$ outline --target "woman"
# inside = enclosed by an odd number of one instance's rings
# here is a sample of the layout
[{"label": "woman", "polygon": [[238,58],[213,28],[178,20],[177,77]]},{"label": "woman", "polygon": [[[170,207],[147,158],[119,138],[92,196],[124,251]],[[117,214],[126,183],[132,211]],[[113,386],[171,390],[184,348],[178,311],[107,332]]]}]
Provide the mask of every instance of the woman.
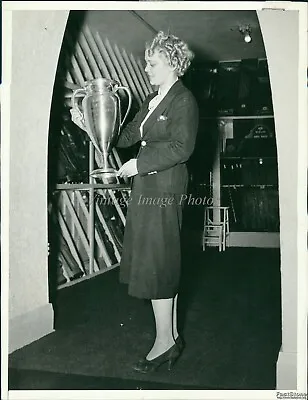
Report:
[{"label": "woman", "polygon": [[128,284],[128,294],[139,298],[151,299],[156,325],[156,338],[150,352],[133,367],[136,371],[146,373],[154,370],[167,361],[169,370],[179,356],[184,346],[177,330],[177,303],[181,261],[180,234],[182,219],[182,211],[188,180],[186,163],[194,149],[198,125],[198,109],[194,97],[179,79],[190,65],[193,55],[186,44],[176,36],[159,32],[145,51],[146,70],[151,84],[158,87],[158,91],[148,96],[135,118],[128,124],[120,135],[117,147],[128,147],[142,140],[138,156],[124,163],[117,174],[121,177],[133,177],[132,192],[127,214],[123,251],[120,267],[120,281]]},{"label": "woman", "polygon": [[[129,160],[118,171],[119,177],[133,177],[132,191],[127,213],[122,257],[120,267],[120,281],[127,284],[129,294],[136,297],[151,300],[156,324],[156,338],[150,352],[133,367],[136,371],[146,373],[154,370],[167,361],[170,370],[183,349],[183,343],[177,331],[177,302],[181,263],[180,233],[182,221],[182,211],[188,180],[186,163],[194,149],[198,125],[198,107],[192,94],[181,82],[179,78],[185,73],[193,58],[193,54],[185,43],[176,36],[159,32],[145,50],[146,71],[151,84],[158,87],[158,91],[147,97],[138,113],[122,132],[116,147],[129,147],[141,140],[140,150],[137,157]],[[71,112],[73,121],[84,130],[79,114],[72,109]]]}]

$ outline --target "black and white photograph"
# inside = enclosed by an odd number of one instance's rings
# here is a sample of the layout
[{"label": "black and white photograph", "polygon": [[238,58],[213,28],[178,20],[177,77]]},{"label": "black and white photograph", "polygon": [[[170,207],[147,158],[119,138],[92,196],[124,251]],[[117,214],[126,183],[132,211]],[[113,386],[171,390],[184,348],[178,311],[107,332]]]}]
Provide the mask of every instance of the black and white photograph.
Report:
[{"label": "black and white photograph", "polygon": [[257,399],[296,398],[307,399],[307,165],[307,36],[308,4],[300,2],[208,2],[168,1],[24,2],[4,1],[2,9],[1,146],[1,253],[2,399],[208,399]]}]

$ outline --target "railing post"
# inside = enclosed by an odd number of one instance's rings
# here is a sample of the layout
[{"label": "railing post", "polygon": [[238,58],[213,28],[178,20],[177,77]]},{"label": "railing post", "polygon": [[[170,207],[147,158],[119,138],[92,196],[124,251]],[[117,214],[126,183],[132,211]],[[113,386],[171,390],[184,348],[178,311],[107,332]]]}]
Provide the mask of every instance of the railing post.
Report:
[{"label": "railing post", "polygon": [[[93,274],[94,266],[95,241],[95,206],[94,201],[95,203],[94,189],[92,186],[89,190],[89,213],[88,232],[90,252],[89,257],[89,275]],[[93,143],[89,141],[89,171],[94,171],[94,153],[95,151]],[[94,183],[94,178],[90,176],[89,179],[89,184]]]}]

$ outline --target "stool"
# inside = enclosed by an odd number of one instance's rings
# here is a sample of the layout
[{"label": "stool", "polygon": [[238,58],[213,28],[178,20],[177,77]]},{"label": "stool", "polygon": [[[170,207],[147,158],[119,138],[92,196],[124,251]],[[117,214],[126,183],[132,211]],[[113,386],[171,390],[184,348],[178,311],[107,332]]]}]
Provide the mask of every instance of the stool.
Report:
[{"label": "stool", "polygon": [[202,247],[204,251],[207,244],[210,245],[218,245],[219,251],[223,251],[226,249],[226,245],[227,241],[229,242],[229,235],[230,231],[229,224],[229,207],[211,206],[205,208],[204,221],[202,240]]}]

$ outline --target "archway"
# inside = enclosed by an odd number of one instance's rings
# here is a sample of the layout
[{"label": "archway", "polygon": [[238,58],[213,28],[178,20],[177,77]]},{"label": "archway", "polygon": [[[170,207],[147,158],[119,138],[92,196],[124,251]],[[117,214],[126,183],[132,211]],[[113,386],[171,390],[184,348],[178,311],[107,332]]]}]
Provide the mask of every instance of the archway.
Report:
[{"label": "archway", "polygon": [[[12,107],[10,119],[11,130],[10,147],[10,170],[9,174],[10,186],[7,185],[10,201],[6,206],[10,221],[10,229],[6,245],[9,253],[10,273],[10,352],[52,331],[52,312],[47,297],[47,231],[46,216],[47,212],[46,183],[47,136],[51,96],[56,66],[68,12],[64,11],[32,12],[30,16],[18,11],[13,13],[12,21],[13,29],[13,46],[11,100]],[[297,229],[298,225],[297,208],[297,181],[291,177],[297,175],[297,163],[288,165],[288,156],[291,150],[297,160],[298,131],[297,110],[298,87],[297,76],[297,52],[293,45],[298,42],[298,15],[269,10],[259,12],[260,23],[264,34],[271,71],[277,128],[281,208],[281,261],[283,276],[283,352],[288,353],[286,362],[281,361],[290,378],[286,385],[288,389],[295,387],[296,371],[293,367],[291,375],[289,367],[296,365],[296,312],[294,308],[297,303]],[[29,86],[32,90],[33,100],[30,107],[19,94],[29,92]],[[281,30],[281,18],[286,18],[284,26],[288,25],[288,30]],[[21,338],[19,333],[26,328],[30,334]],[[279,50],[274,37],[278,37],[283,48]],[[290,145],[289,131],[296,132]],[[272,53],[277,59],[271,64]],[[25,20],[31,29],[25,30]],[[34,182],[29,180],[29,176],[35,176]],[[29,37],[24,42],[25,31]]]}]

